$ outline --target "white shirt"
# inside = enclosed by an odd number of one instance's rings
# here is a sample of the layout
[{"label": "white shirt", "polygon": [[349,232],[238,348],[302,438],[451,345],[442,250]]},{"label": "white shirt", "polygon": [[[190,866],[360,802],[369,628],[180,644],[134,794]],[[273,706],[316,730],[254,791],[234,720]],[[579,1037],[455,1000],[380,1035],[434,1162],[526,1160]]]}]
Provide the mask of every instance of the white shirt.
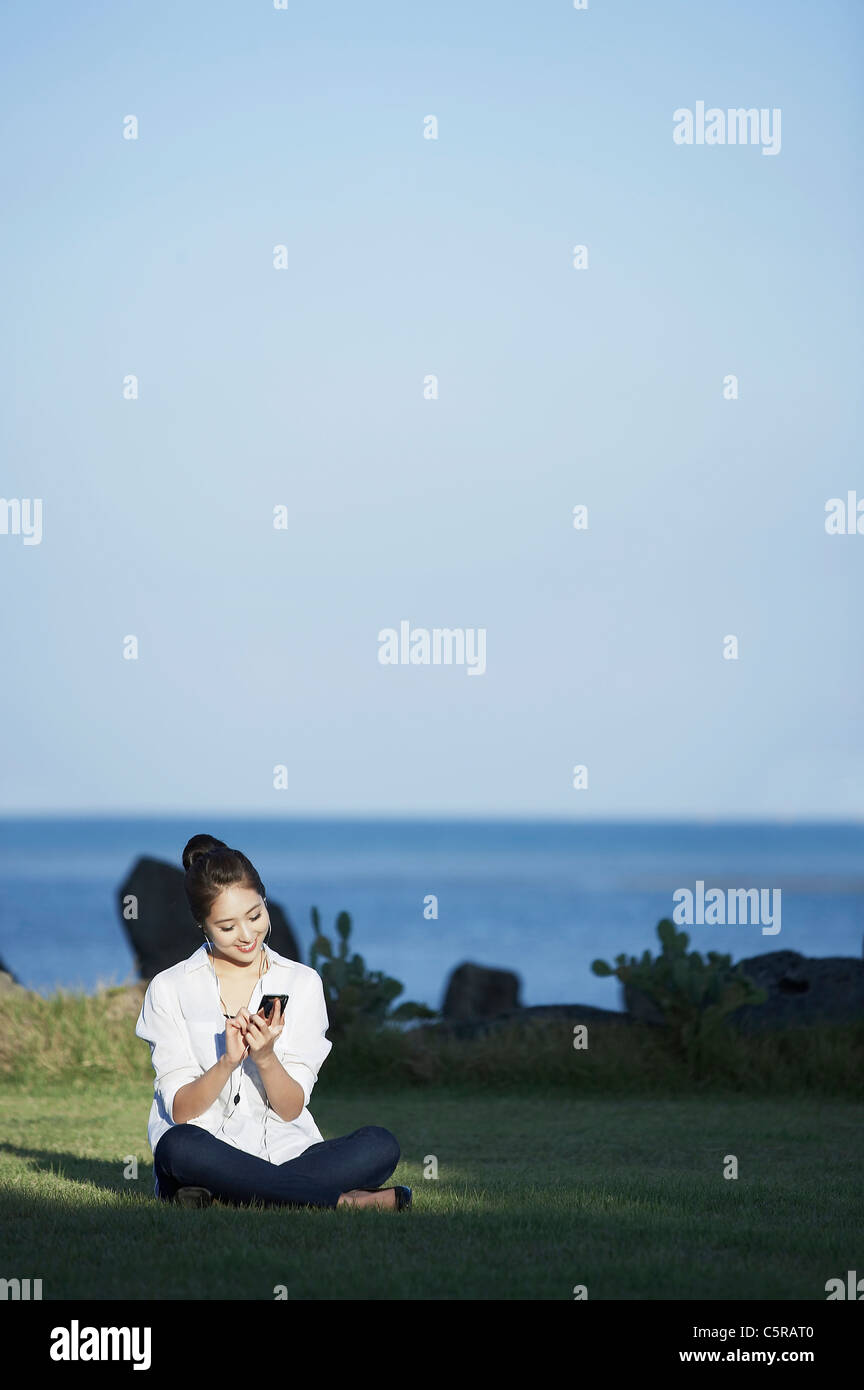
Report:
[{"label": "white shirt", "polygon": [[[256,1013],[263,994],[288,994],[283,1030],[274,1043],[274,1053],[287,1073],[302,1086],[305,1106],[294,1121],[284,1121],[269,1105],[261,1076],[250,1054],[245,1057],[211,1106],[187,1123],[200,1126],[229,1144],[277,1164],[295,1157],[323,1138],[306,1106],[321,1068],[333,1045],[325,1036],[329,1023],[321,978],[314,969],[264,948],[270,966],[257,981],[247,1008]],[[225,1022],[217,978],[206,946],[202,945],[186,960],[155,975],[147,988],[135,1032],[149,1043],[156,1077],[147,1137],[153,1151],[163,1134],[174,1124],[172,1106],[178,1090],[210,1069],[225,1052]]]}]

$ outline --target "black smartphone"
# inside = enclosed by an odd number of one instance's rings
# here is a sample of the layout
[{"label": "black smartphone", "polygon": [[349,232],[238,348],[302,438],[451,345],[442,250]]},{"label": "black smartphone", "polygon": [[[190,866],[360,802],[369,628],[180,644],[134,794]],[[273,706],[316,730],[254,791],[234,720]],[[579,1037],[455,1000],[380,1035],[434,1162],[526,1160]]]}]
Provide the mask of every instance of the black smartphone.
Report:
[{"label": "black smartphone", "polygon": [[258,1013],[263,1015],[265,1019],[269,1020],[273,1012],[276,1000],[278,999],[280,1003],[281,1016],[284,1017],[286,1007],[289,999],[289,995],[268,995],[262,995],[261,1005],[259,1007]]}]

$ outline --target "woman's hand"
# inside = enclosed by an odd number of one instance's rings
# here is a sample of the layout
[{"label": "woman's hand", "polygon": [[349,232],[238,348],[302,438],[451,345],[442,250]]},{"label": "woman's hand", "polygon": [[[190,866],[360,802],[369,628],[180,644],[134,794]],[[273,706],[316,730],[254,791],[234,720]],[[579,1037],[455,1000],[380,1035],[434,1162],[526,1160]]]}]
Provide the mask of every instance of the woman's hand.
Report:
[{"label": "woman's hand", "polygon": [[280,1035],[284,1026],[279,998],[276,998],[269,1022],[259,1014],[250,1015],[246,1009],[241,1009],[237,1017],[245,1027],[245,1039],[250,1054],[256,1062],[272,1055],[275,1041]]},{"label": "woman's hand", "polygon": [[240,1065],[246,1056],[248,1049],[246,1042],[246,1023],[237,1016],[233,1018],[226,1018],[225,1035],[226,1050],[225,1055],[232,1069]]}]

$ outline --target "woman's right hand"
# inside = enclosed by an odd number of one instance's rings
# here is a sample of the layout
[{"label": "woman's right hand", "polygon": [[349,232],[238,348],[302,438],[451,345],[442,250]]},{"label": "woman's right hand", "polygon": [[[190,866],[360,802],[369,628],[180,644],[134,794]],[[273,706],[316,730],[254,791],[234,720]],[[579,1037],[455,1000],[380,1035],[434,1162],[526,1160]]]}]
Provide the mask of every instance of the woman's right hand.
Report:
[{"label": "woman's right hand", "polygon": [[244,1019],[234,1018],[227,1018],[225,1030],[225,1055],[232,1068],[239,1066],[246,1056],[248,1048],[244,1040],[246,1025]]}]

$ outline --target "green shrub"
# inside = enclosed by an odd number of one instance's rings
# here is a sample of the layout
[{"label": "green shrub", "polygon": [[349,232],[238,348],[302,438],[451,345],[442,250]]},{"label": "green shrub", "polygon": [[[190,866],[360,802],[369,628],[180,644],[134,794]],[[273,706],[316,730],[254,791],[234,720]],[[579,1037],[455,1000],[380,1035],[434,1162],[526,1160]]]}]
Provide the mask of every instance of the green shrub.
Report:
[{"label": "green shrub", "polygon": [[647,949],[640,958],[619,954],[614,968],[602,960],[595,960],[590,969],[598,976],[615,975],[622,983],[641,993],[655,1005],[695,1075],[699,1077],[711,1042],[716,1040],[728,1016],[741,1006],[763,1003],[767,997],[738,967],[733,967],[731,955],[710,951],[704,961],[699,952],[685,952],[690,940],[686,932],[677,932],[671,919],[662,919],[656,928],[662,946],[662,952],[655,959]]},{"label": "green shrub", "polygon": [[379,971],[368,971],[363,957],[355,953],[349,957],[348,944],[351,931],[351,916],[343,910],[336,918],[336,931],[340,939],[338,954],[334,954],[332,941],[321,932],[319,911],[313,906],[311,916],[315,935],[310,951],[310,966],[317,969],[318,958],[322,958],[320,973],[323,982],[331,1033],[335,1035],[358,1026],[380,1027],[384,1022],[438,1018],[437,1013],[421,1003],[407,1000],[391,1011],[391,1003],[405,989],[401,983]]}]

